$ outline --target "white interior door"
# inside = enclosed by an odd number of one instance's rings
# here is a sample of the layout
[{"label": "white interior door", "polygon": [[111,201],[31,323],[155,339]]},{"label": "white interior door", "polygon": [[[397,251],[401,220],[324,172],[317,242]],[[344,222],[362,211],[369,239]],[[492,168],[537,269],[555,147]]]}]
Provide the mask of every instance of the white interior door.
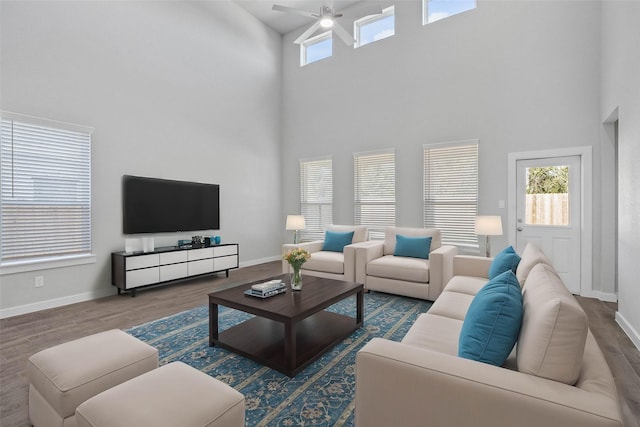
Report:
[{"label": "white interior door", "polygon": [[527,242],[531,242],[540,248],[550,260],[567,288],[573,293],[579,294],[581,287],[581,160],[580,156],[559,157],[516,160],[516,250],[521,254]]}]

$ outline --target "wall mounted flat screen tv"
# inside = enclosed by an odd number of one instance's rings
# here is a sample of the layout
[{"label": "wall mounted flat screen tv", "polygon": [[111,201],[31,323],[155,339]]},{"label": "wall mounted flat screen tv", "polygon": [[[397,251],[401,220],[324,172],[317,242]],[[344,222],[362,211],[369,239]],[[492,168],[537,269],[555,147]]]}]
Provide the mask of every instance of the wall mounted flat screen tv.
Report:
[{"label": "wall mounted flat screen tv", "polygon": [[123,206],[123,234],[173,232],[207,230],[218,230],[220,226],[219,205],[219,185],[124,175],[122,182]]}]

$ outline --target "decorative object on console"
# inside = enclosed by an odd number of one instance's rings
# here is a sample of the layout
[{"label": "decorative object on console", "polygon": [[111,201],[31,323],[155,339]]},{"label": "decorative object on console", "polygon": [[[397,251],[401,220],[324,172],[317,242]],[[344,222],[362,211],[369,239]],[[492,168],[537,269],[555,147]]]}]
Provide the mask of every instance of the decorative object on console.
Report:
[{"label": "decorative object on console", "polygon": [[475,220],[475,224],[474,231],[476,235],[485,235],[485,256],[490,258],[490,243],[489,236],[498,235],[503,235],[503,231],[502,227],[501,216],[477,216]]},{"label": "decorative object on console", "polygon": [[310,253],[306,250],[301,248],[297,248],[289,251],[285,254],[283,258],[290,264],[292,268],[291,279],[291,286],[292,290],[301,290],[302,286],[302,278],[300,270],[303,264],[311,257]]},{"label": "decorative object on console", "polygon": [[195,235],[197,236],[192,236],[192,238],[191,242],[192,248],[202,248],[204,245],[202,236]]},{"label": "decorative object on console", "polygon": [[299,243],[298,234],[299,230],[305,229],[305,221],[304,216],[300,215],[287,215],[285,230],[290,231],[294,231],[294,244]]},{"label": "decorative object on console", "polygon": [[214,239],[215,244],[217,245],[221,244],[221,237],[219,236],[215,236]]},{"label": "decorative object on console", "polygon": [[155,248],[154,239],[155,238],[149,237],[143,237],[142,240],[143,252],[147,253],[149,252],[153,252]]}]

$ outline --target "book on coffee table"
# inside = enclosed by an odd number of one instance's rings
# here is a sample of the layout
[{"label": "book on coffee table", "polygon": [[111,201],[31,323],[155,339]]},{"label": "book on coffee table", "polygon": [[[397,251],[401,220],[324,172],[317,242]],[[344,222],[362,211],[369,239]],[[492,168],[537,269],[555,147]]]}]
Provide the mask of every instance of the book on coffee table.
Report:
[{"label": "book on coffee table", "polygon": [[284,285],[281,287],[276,289],[272,289],[264,292],[260,291],[256,291],[252,289],[249,289],[244,292],[246,296],[251,296],[261,298],[266,298],[286,292],[286,288]]},{"label": "book on coffee table", "polygon": [[285,284],[280,280],[272,280],[266,282],[255,284],[251,286],[251,290],[258,292],[267,292],[275,289],[279,289],[285,286]]}]

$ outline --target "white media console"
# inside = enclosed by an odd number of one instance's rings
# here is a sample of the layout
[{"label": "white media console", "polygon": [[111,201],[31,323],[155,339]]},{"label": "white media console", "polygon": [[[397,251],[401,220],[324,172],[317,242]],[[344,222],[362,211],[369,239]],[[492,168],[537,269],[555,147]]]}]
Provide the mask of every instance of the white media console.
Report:
[{"label": "white media console", "polygon": [[131,296],[135,296],[136,290],[140,287],[225,271],[228,278],[230,269],[239,268],[239,244],[222,244],[209,247],[184,249],[175,247],[158,248],[152,252],[115,252],[111,253],[112,275],[112,284],[118,288],[118,294],[124,291],[131,291]]}]

